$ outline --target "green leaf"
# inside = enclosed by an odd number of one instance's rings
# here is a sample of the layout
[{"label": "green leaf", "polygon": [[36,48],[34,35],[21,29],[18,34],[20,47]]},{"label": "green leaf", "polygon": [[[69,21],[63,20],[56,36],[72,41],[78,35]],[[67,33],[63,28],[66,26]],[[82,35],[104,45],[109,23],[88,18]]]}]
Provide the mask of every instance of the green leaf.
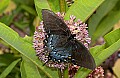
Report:
[{"label": "green leaf", "polygon": [[100,52],[98,53],[100,53],[97,58],[101,60],[97,61],[97,65],[99,65],[106,59],[120,48],[120,35],[119,37],[120,33],[120,29],[116,29],[118,30],[115,30],[111,32],[106,35],[105,34],[104,40],[105,38],[106,45],[105,43],[106,48]]},{"label": "green leaf", "polygon": [[50,9],[49,4],[48,5],[47,0],[34,0],[35,5],[37,13],[40,19],[42,19],[41,16],[42,18],[41,14],[41,10],[44,8],[45,9]]},{"label": "green leaf", "polygon": [[13,22],[16,27],[22,30],[26,30],[24,29],[27,28],[29,24],[29,22],[25,21],[24,23],[22,19],[19,23],[19,21],[15,22],[16,21]]},{"label": "green leaf", "polygon": [[22,60],[20,68],[21,70],[21,77],[24,78],[41,78],[41,77],[38,70],[37,66],[27,58],[24,56],[22,56],[23,62]]},{"label": "green leaf", "polygon": [[[6,53],[8,54],[1,54],[0,57],[0,66],[7,66],[12,62],[18,58],[13,55],[14,54],[10,54]],[[8,61],[8,59],[9,59],[9,60]]]},{"label": "green leaf", "polygon": [[[11,71],[15,66],[21,59],[18,59],[16,60],[9,65],[2,73],[0,76],[0,78],[5,78]],[[9,60],[9,59],[8,58],[8,60]]]},{"label": "green leaf", "polygon": [[[60,12],[60,2],[59,4],[60,0],[47,0],[50,8],[51,8],[52,11],[56,12]],[[43,7],[42,9],[44,9]]]},{"label": "green leaf", "polygon": [[[106,42],[105,44],[91,48],[91,50],[90,51],[94,58],[97,66],[100,66],[98,65],[103,64],[101,63],[105,61],[105,59],[106,59],[120,48],[120,29],[118,29],[116,30],[111,32],[106,35],[105,36],[104,38]],[[88,74],[90,71],[89,69],[79,69],[78,73],[75,75],[75,78],[85,78]]]},{"label": "green leaf", "polygon": [[31,14],[35,16],[37,15],[36,10],[35,12],[34,8],[31,7],[26,5],[21,5],[20,7],[25,10]]},{"label": "green leaf", "polygon": [[69,69],[67,67],[64,71],[64,75],[63,73],[64,78],[69,78]]},{"label": "green leaf", "polygon": [[98,38],[101,36],[103,36],[112,29],[115,24],[120,20],[120,11],[113,11],[109,13],[106,17],[106,19],[105,17],[97,27],[96,31],[94,33],[92,38],[92,42],[93,42]]},{"label": "green leaf", "polygon": [[14,15],[10,14],[12,15],[4,15],[0,20],[0,22],[7,24],[5,25],[10,25],[14,17]]},{"label": "green leaf", "polygon": [[13,14],[12,12],[10,15],[5,15],[0,18],[0,22],[5,23],[3,24],[10,25],[11,24],[14,18],[21,10],[21,8],[17,7],[19,8],[16,8],[16,9]]},{"label": "green leaf", "polygon": [[116,4],[119,0],[105,0],[101,5],[96,11],[95,14],[93,14],[89,20],[88,24],[89,28],[88,26],[89,30],[89,35],[92,36],[95,31],[95,30],[102,19],[104,17],[114,8]]},{"label": "green leaf", "polygon": [[34,0],[37,13],[40,19],[42,19],[41,16],[41,10],[43,9],[47,9],[51,10],[55,12],[60,12],[59,0]]},{"label": "green leaf", "polygon": [[[106,46],[109,46],[116,42],[120,39],[120,29],[118,29],[116,30],[111,32],[104,36],[106,44]],[[120,46],[120,45],[119,44],[119,46]]]},{"label": "green leaf", "polygon": [[72,15],[76,16],[77,19],[82,19],[80,20],[84,21],[88,19],[89,16],[90,18],[90,16],[100,5],[104,0],[76,0],[78,1],[74,1],[76,2],[70,7],[65,16],[65,20],[66,18],[68,20],[70,15]]},{"label": "green leaf", "polygon": [[34,0],[11,0],[13,1],[18,5],[25,5],[34,6]]},{"label": "green leaf", "polygon": [[41,69],[41,71],[45,73],[49,78],[57,78],[58,76],[58,74],[56,70],[52,70],[49,68],[45,66],[44,67],[42,62],[41,64],[41,62],[36,55],[36,53],[33,47],[32,42],[30,43],[22,38],[20,37],[19,36],[17,33],[7,26],[5,24],[1,23],[0,24],[0,38],[4,40],[5,41],[14,48],[30,60]]},{"label": "green leaf", "polygon": [[31,43],[33,40],[33,38],[29,36],[26,35],[23,39],[27,42],[31,44]]},{"label": "green leaf", "polygon": [[0,13],[4,13],[2,12],[6,9],[9,4],[10,0],[0,0]]}]

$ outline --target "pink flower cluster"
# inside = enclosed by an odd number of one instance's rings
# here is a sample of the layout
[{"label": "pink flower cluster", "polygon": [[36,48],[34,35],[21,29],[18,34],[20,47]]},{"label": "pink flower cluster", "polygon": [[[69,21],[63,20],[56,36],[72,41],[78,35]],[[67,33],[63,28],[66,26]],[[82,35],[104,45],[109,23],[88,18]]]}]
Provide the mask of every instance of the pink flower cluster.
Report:
[{"label": "pink flower cluster", "polygon": [[104,71],[102,67],[100,66],[98,67],[93,71],[91,71],[93,72],[89,74],[87,78],[104,78]]},{"label": "pink flower cluster", "polygon": [[[88,48],[89,43],[90,45],[91,39],[88,34],[87,28],[87,24],[83,23],[81,22],[83,21],[77,20],[77,22],[75,22],[75,16],[71,15],[73,16],[70,16],[70,20],[65,21],[64,19],[63,19],[64,15],[65,14],[61,14],[59,11],[57,14],[63,21],[64,20],[64,21],[69,28],[72,34],[76,34],[76,37],[74,37],[78,40]],[[33,43],[33,47],[35,48],[37,55],[42,62],[43,60],[44,64],[47,60],[48,62],[48,53],[50,52],[46,52],[43,47],[44,46],[43,41],[45,38],[46,33],[45,32],[43,26],[43,22],[44,21],[40,22],[40,26],[36,27],[36,31],[34,32]],[[63,69],[68,65],[62,62],[63,63],[56,63],[51,61],[45,64],[50,67],[54,67]]]}]

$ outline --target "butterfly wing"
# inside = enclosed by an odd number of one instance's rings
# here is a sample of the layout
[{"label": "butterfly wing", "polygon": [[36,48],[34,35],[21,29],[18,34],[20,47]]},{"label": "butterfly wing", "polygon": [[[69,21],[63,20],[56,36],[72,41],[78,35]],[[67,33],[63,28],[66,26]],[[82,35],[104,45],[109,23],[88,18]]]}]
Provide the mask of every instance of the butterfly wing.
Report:
[{"label": "butterfly wing", "polygon": [[[69,57],[65,55],[71,55],[72,61],[72,63],[86,68],[93,69],[96,67],[95,62],[92,56],[85,46],[76,40],[75,39],[71,40],[68,40],[68,39],[71,35],[71,33],[69,29],[65,23],[64,22],[64,21],[59,18],[56,14],[49,10],[43,9],[42,11],[42,15],[44,27],[47,34],[50,34],[50,37],[47,38],[48,40],[47,44],[46,42],[48,48],[49,46],[49,49],[52,49],[51,45],[52,46],[53,46],[54,49],[52,50],[57,49],[58,49],[57,51],[59,52],[59,48],[62,48],[60,49],[68,54],[63,55],[66,57]],[[55,52],[51,52],[51,54],[52,57],[50,58],[57,58],[58,60],[58,56],[57,56],[53,54],[52,53],[53,53]],[[67,50],[63,50],[64,47]],[[61,53],[63,53],[62,51]],[[61,58],[60,56],[59,58]],[[53,35],[55,36],[52,36]],[[61,38],[58,38],[59,37]]]},{"label": "butterfly wing", "polygon": [[63,35],[70,36],[71,34],[70,30],[69,29],[63,20],[58,17],[55,13],[51,11],[46,9],[42,9],[42,14],[43,22],[46,33],[50,34]]},{"label": "butterfly wing", "polygon": [[76,40],[75,39],[72,43],[73,48],[72,55],[72,60],[73,64],[75,64],[89,69],[93,69],[91,70],[95,69],[96,65],[94,60],[92,56],[85,46],[81,43]]},{"label": "butterfly wing", "polygon": [[45,43],[47,47],[51,48],[50,49],[59,47],[63,47],[64,45],[67,41],[67,37],[63,35],[52,35],[54,34],[50,35],[47,39],[46,37],[47,42]]},{"label": "butterfly wing", "polygon": [[71,54],[70,50],[71,52],[69,45],[68,47],[64,47],[64,46],[67,42],[67,40],[68,40],[66,36],[62,35],[53,35],[53,34],[48,37],[50,38],[47,38],[47,43],[46,44],[47,48],[46,46],[47,50],[48,52],[49,50],[49,56],[48,54],[49,60],[47,61],[52,60],[54,62],[68,62],[69,61],[68,58],[69,54],[71,56],[70,52]]}]

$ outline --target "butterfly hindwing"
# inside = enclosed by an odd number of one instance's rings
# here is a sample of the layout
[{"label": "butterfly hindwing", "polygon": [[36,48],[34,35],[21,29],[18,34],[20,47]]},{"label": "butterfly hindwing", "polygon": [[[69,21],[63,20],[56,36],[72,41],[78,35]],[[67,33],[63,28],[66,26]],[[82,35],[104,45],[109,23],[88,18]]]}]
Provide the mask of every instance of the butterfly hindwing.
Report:
[{"label": "butterfly hindwing", "polygon": [[69,50],[69,55],[71,55],[71,59],[68,60],[72,61],[70,62],[76,65],[90,69],[92,69],[93,70],[96,66],[95,62],[92,56],[85,46],[80,42],[79,41],[75,39],[72,39],[68,41],[64,47],[64,49],[65,47],[68,52]]},{"label": "butterfly hindwing", "polygon": [[87,68],[92,69],[93,70],[96,66],[95,62],[92,56],[85,46],[81,43],[76,40],[75,39],[72,43],[73,45],[72,58],[72,62],[77,65]]},{"label": "butterfly hindwing", "polygon": [[49,54],[49,60],[51,60],[55,62],[55,61],[58,62],[68,62],[69,61],[70,63],[70,59],[67,57],[71,56],[71,52],[69,51],[73,51],[70,49],[72,49],[72,45],[71,47],[67,47],[65,46],[68,41],[67,42],[67,37],[63,35],[53,35],[53,34],[48,37],[50,38],[47,38],[48,43],[47,41],[46,46],[48,47],[49,51],[51,50],[51,53],[50,51]]}]

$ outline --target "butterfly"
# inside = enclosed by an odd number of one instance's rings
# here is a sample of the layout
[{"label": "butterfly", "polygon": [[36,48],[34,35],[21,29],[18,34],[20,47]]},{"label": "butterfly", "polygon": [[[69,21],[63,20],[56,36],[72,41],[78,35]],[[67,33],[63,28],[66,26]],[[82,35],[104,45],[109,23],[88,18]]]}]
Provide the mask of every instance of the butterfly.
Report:
[{"label": "butterfly", "polygon": [[76,65],[90,69],[95,69],[96,65],[95,66],[95,62],[92,56],[85,46],[75,38],[74,39],[75,35],[76,34],[71,34],[71,32],[63,20],[58,17],[55,13],[51,11],[46,9],[42,9],[42,17],[44,26],[43,26],[45,31],[47,34],[46,39],[44,41],[44,47],[48,49],[46,50],[49,50],[48,61],[46,62],[49,62],[49,60],[53,60],[51,61],[56,62],[61,63],[59,62],[71,63],[75,65]]}]

